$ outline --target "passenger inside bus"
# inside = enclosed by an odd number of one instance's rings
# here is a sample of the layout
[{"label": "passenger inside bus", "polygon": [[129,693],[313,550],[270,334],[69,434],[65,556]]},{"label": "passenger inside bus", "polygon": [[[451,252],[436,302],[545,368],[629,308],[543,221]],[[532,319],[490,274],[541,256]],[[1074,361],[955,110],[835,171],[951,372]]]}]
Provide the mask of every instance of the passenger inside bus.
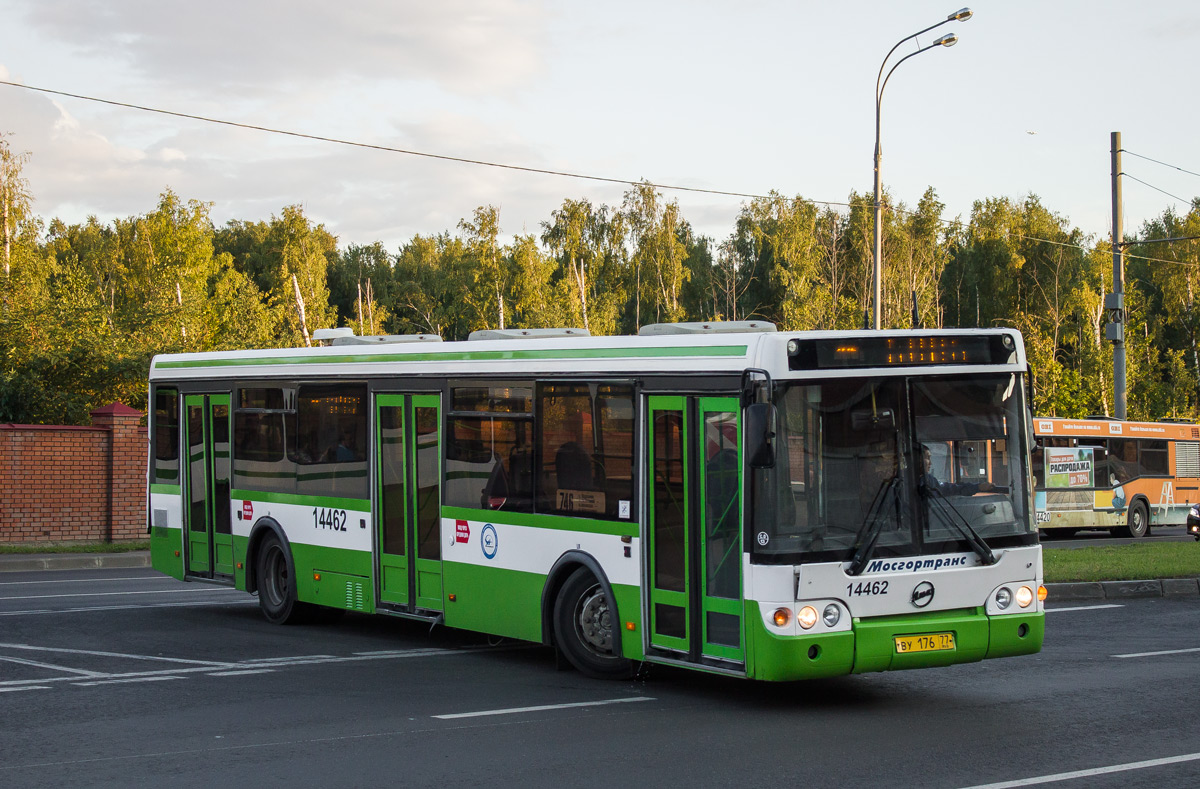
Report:
[{"label": "passenger inside bus", "polygon": [[923,469],[921,484],[941,496],[956,495],[973,495],[978,492],[987,492],[993,490],[993,486],[990,482],[984,481],[979,483],[955,482],[941,482],[932,472],[932,456],[929,446],[922,445]]}]

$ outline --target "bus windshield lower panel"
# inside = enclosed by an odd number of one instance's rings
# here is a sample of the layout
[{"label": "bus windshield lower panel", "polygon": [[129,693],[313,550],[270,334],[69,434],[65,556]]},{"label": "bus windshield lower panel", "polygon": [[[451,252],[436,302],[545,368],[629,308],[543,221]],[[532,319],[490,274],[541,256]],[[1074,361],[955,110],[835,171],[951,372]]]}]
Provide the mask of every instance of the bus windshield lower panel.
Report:
[{"label": "bus windshield lower panel", "polygon": [[848,561],[865,538],[874,537],[871,556],[898,557],[971,550],[968,533],[992,547],[1036,542],[1036,533],[1029,511],[1029,490],[1025,470],[1027,420],[1021,376],[1012,374],[840,379],[784,384],[777,395],[778,420],[775,467],[753,471],[753,550],[758,561]]}]

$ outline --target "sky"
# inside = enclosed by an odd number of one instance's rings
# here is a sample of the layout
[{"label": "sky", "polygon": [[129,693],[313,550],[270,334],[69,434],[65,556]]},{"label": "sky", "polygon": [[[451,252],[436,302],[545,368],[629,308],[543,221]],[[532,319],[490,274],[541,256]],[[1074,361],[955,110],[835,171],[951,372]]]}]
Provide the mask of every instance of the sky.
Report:
[{"label": "sky", "polygon": [[[838,204],[873,190],[874,85],[884,58],[896,42],[959,9],[953,0],[634,1],[468,0],[209,0],[203,4],[150,0],[0,0],[0,80],[211,118],[412,151],[617,179],[761,195],[770,191]],[[882,182],[894,199],[913,207],[930,186],[945,205],[944,219],[967,218],[976,199],[1037,195],[1045,206],[1097,240],[1111,233],[1110,132],[1123,134],[1124,227],[1128,235],[1169,208],[1184,214],[1200,186],[1200,153],[1194,144],[1200,109],[1189,86],[1200,41],[1200,10],[1192,3],[1157,0],[984,0],[966,22],[949,22],[916,39],[924,46],[946,32],[961,37],[953,48],[935,47],[901,64],[888,83],[881,111]],[[210,203],[213,222],[266,220],[296,203],[346,245],[382,242],[393,253],[412,236],[452,231],[479,206],[496,205],[504,235],[536,234],[567,197],[618,206],[630,186],[465,164],[229,127],[0,85],[0,129],[14,151],[30,154],[24,170],[38,216],[75,223],[94,215],[103,222],[153,211],[163,190]],[[719,241],[729,236],[745,198],[666,190],[696,230]],[[909,40],[889,63],[917,49]]]}]

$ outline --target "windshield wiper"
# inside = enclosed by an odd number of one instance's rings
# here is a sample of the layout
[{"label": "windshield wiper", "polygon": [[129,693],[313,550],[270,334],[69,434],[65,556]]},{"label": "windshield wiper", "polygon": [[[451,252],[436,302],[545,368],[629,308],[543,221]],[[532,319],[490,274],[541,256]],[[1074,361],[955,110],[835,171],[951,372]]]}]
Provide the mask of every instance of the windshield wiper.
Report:
[{"label": "windshield wiper", "polygon": [[[918,484],[918,489],[921,495],[927,500],[935,503],[942,508],[938,510],[931,506],[929,511],[937,513],[943,522],[953,527],[967,542],[980,558],[983,564],[990,565],[996,563],[996,558],[993,552],[958,509],[938,490],[927,484],[923,477]],[[958,517],[957,523],[953,515]]]},{"label": "windshield wiper", "polygon": [[856,539],[855,545],[856,551],[847,570],[847,575],[856,576],[861,573],[870,557],[886,519],[882,517],[884,503],[889,497],[897,501],[895,493],[900,481],[898,473],[882,483],[868,511],[866,520]]}]

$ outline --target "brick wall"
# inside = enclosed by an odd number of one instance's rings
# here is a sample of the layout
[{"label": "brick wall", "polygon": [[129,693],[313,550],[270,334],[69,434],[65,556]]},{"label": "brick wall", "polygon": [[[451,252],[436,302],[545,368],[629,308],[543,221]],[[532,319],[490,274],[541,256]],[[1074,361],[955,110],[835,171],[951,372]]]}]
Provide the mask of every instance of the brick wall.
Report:
[{"label": "brick wall", "polygon": [[92,427],[0,424],[0,543],[22,543],[100,541],[122,541],[146,539],[145,520],[147,430],[139,424],[142,413],[117,402],[91,412]]}]

